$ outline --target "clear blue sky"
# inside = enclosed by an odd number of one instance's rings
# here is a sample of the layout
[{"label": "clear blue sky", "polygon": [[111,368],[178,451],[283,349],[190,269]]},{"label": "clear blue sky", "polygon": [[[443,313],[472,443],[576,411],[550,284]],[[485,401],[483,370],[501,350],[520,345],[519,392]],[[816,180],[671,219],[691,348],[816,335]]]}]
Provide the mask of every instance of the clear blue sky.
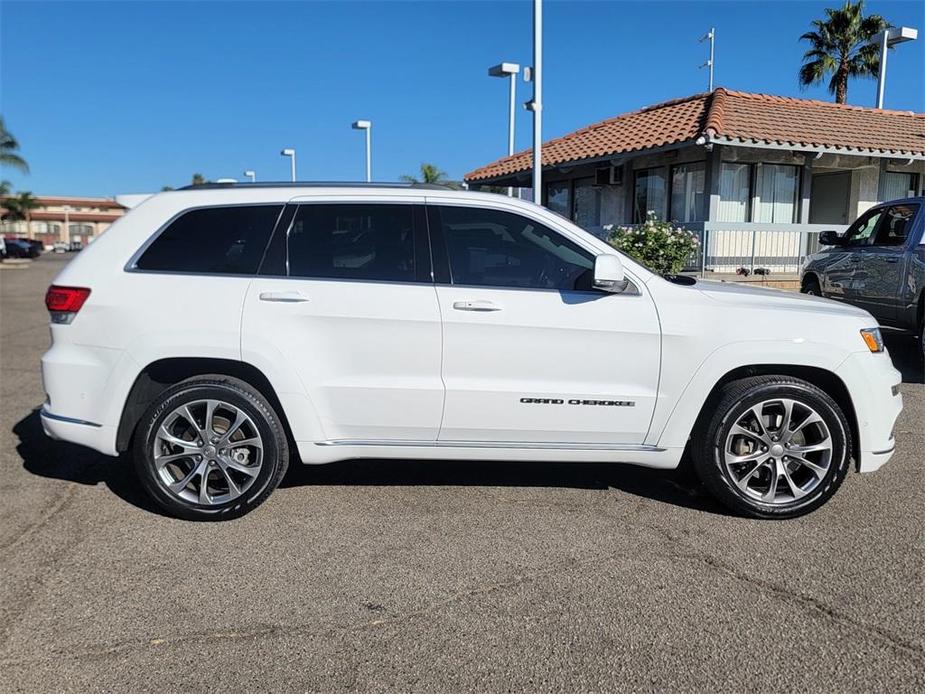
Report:
[{"label": "clear blue sky", "polygon": [[[364,174],[363,134],[349,129],[353,119],[373,120],[373,177],[390,181],[430,160],[455,177],[506,153],[506,82],[486,77],[487,67],[501,60],[531,63],[531,2],[204,2],[0,3],[0,109],[32,167],[31,176],[2,171],[15,187],[39,194],[108,195],[185,185],[194,171],[212,178],[237,176],[252,167],[264,181],[288,178],[288,163],[277,154],[282,147],[297,148],[300,179],[361,179]],[[705,59],[706,45],[696,41],[713,23],[717,28],[716,84],[742,90],[830,99],[823,86],[802,92],[795,81],[803,49],[797,38],[826,7],[840,2],[547,2],[545,13],[545,139],[559,135],[605,117],[706,89],[707,75],[696,67]],[[890,53],[886,107],[925,112],[925,36]],[[925,30],[923,2],[869,2],[867,7],[894,22]],[[849,87],[849,102],[871,106],[875,97],[875,80],[854,80]],[[528,112],[518,109],[518,149],[530,146],[531,123]],[[518,101],[526,101],[531,87],[519,82]]]}]

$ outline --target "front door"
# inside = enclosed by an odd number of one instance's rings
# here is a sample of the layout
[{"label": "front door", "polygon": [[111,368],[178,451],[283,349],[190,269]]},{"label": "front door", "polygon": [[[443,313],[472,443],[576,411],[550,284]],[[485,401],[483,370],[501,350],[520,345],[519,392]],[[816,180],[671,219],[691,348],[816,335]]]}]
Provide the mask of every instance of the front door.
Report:
[{"label": "front door", "polygon": [[274,353],[297,373],[301,382],[290,387],[304,389],[316,413],[326,441],[435,441],[443,407],[443,386],[440,374],[441,346],[440,314],[431,277],[427,233],[422,200],[404,199],[402,203],[299,203],[290,222],[274,236],[259,275],[250,285],[244,307],[242,345],[243,355]]},{"label": "front door", "polygon": [[641,444],[647,433],[656,398],[660,357],[660,330],[654,305],[644,286],[621,295],[590,290],[595,252],[536,218],[495,208],[442,204],[427,199],[440,309],[443,317],[443,378],[446,388],[446,401],[439,439],[446,442],[483,442],[556,446]]},{"label": "front door", "polygon": [[903,294],[905,277],[906,243],[919,207],[916,203],[902,203],[885,208],[871,244],[860,248],[854,284],[859,305],[872,313],[881,323],[895,323]]},{"label": "front door", "polygon": [[843,235],[844,245],[832,247],[826,256],[825,271],[822,284],[822,291],[825,296],[854,303],[859,300],[856,275],[861,258],[860,250],[869,245],[874,237],[874,233],[884,210],[876,208],[865,213],[855,221]]}]

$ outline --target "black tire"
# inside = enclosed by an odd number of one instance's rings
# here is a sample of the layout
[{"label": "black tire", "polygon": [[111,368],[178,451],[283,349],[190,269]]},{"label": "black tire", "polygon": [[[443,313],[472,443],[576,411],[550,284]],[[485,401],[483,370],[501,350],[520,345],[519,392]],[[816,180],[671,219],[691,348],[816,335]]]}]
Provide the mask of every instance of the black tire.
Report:
[{"label": "black tire", "polygon": [[[787,376],[755,376],[731,382],[723,387],[714,407],[702,415],[692,438],[691,450],[695,470],[702,483],[715,498],[731,510],[743,516],[764,519],[794,518],[811,512],[823,505],[836,492],[848,472],[852,452],[851,430],[844,414],[838,405],[828,394],[805,380]],[[830,465],[824,475],[817,475],[818,482],[804,497],[774,504],[766,503],[742,491],[731,476],[724,459],[726,441],[731,429],[752,407],[778,398],[787,398],[815,411],[823,421],[832,441]],[[781,484],[787,492],[786,479]]]},{"label": "black tire", "polygon": [[804,282],[801,288],[801,292],[809,295],[821,297],[822,295],[820,283],[816,277],[809,277]]},{"label": "black tire", "polygon": [[[204,521],[228,520],[242,516],[261,504],[279,484],[287,469],[289,454],[287,438],[279,417],[263,395],[247,383],[236,378],[220,375],[206,375],[188,379],[166,389],[151,405],[141,419],[135,434],[133,448],[134,465],[141,484],[157,505],[170,515],[189,520]],[[262,457],[260,471],[242,494],[224,503],[199,504],[180,497],[166,488],[166,483],[159,477],[154,460],[155,437],[165,419],[180,406],[204,399],[218,400],[229,404],[245,413],[259,433],[262,445]]]}]

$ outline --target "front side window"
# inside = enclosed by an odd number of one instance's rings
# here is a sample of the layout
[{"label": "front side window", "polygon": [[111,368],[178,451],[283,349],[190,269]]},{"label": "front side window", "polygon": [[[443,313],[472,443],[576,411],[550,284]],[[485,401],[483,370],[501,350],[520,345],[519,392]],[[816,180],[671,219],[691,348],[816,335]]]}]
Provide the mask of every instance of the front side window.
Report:
[{"label": "front side window", "polygon": [[569,290],[590,290],[594,261],[594,256],[554,231],[535,221],[510,212],[487,209],[445,206],[439,209],[440,224],[447,251],[453,284],[476,286]]},{"label": "front side window", "polygon": [[296,277],[411,282],[415,281],[415,244],[412,205],[358,204],[308,204],[299,206],[288,235],[288,275]]},{"label": "front side window", "polygon": [[705,176],[705,163],[700,162],[673,166],[671,176],[671,201],[670,220],[677,222],[694,222],[703,221]]},{"label": "front side window", "polygon": [[853,224],[849,228],[845,234],[847,240],[847,244],[851,246],[865,246],[870,244],[875,230],[883,214],[883,210],[878,209],[868,213],[861,217]]},{"label": "front side window", "polygon": [[635,171],[634,203],[634,223],[642,223],[646,221],[649,212],[653,212],[660,219],[665,219],[666,197],[666,173],[664,168],[656,168]]},{"label": "front side window", "polygon": [[877,229],[874,244],[880,246],[900,246],[904,245],[919,206],[916,203],[890,206],[883,216],[883,220]]},{"label": "front side window", "polygon": [[282,209],[282,205],[257,205],[253,206],[233,206],[197,209],[186,212],[171,222],[143,253],[135,267],[142,270],[212,274],[252,274],[256,273],[272,230]]}]

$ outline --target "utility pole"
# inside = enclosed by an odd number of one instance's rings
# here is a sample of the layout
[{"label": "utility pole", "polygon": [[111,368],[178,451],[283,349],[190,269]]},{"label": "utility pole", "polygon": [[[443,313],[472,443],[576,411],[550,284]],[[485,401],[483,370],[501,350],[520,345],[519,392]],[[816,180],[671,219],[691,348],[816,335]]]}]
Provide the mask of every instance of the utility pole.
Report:
[{"label": "utility pole", "polygon": [[699,39],[699,43],[709,39],[710,45],[709,59],[706,62],[699,66],[701,70],[704,66],[709,68],[709,92],[714,91],[714,67],[715,63],[714,58],[715,36],[715,27],[712,27],[709,32]]},{"label": "utility pole", "polygon": [[534,89],[532,101],[527,104],[528,109],[533,112],[533,199],[536,204],[541,204],[542,200],[542,0],[534,0],[534,14],[533,18],[534,48],[533,64],[531,74]]}]

